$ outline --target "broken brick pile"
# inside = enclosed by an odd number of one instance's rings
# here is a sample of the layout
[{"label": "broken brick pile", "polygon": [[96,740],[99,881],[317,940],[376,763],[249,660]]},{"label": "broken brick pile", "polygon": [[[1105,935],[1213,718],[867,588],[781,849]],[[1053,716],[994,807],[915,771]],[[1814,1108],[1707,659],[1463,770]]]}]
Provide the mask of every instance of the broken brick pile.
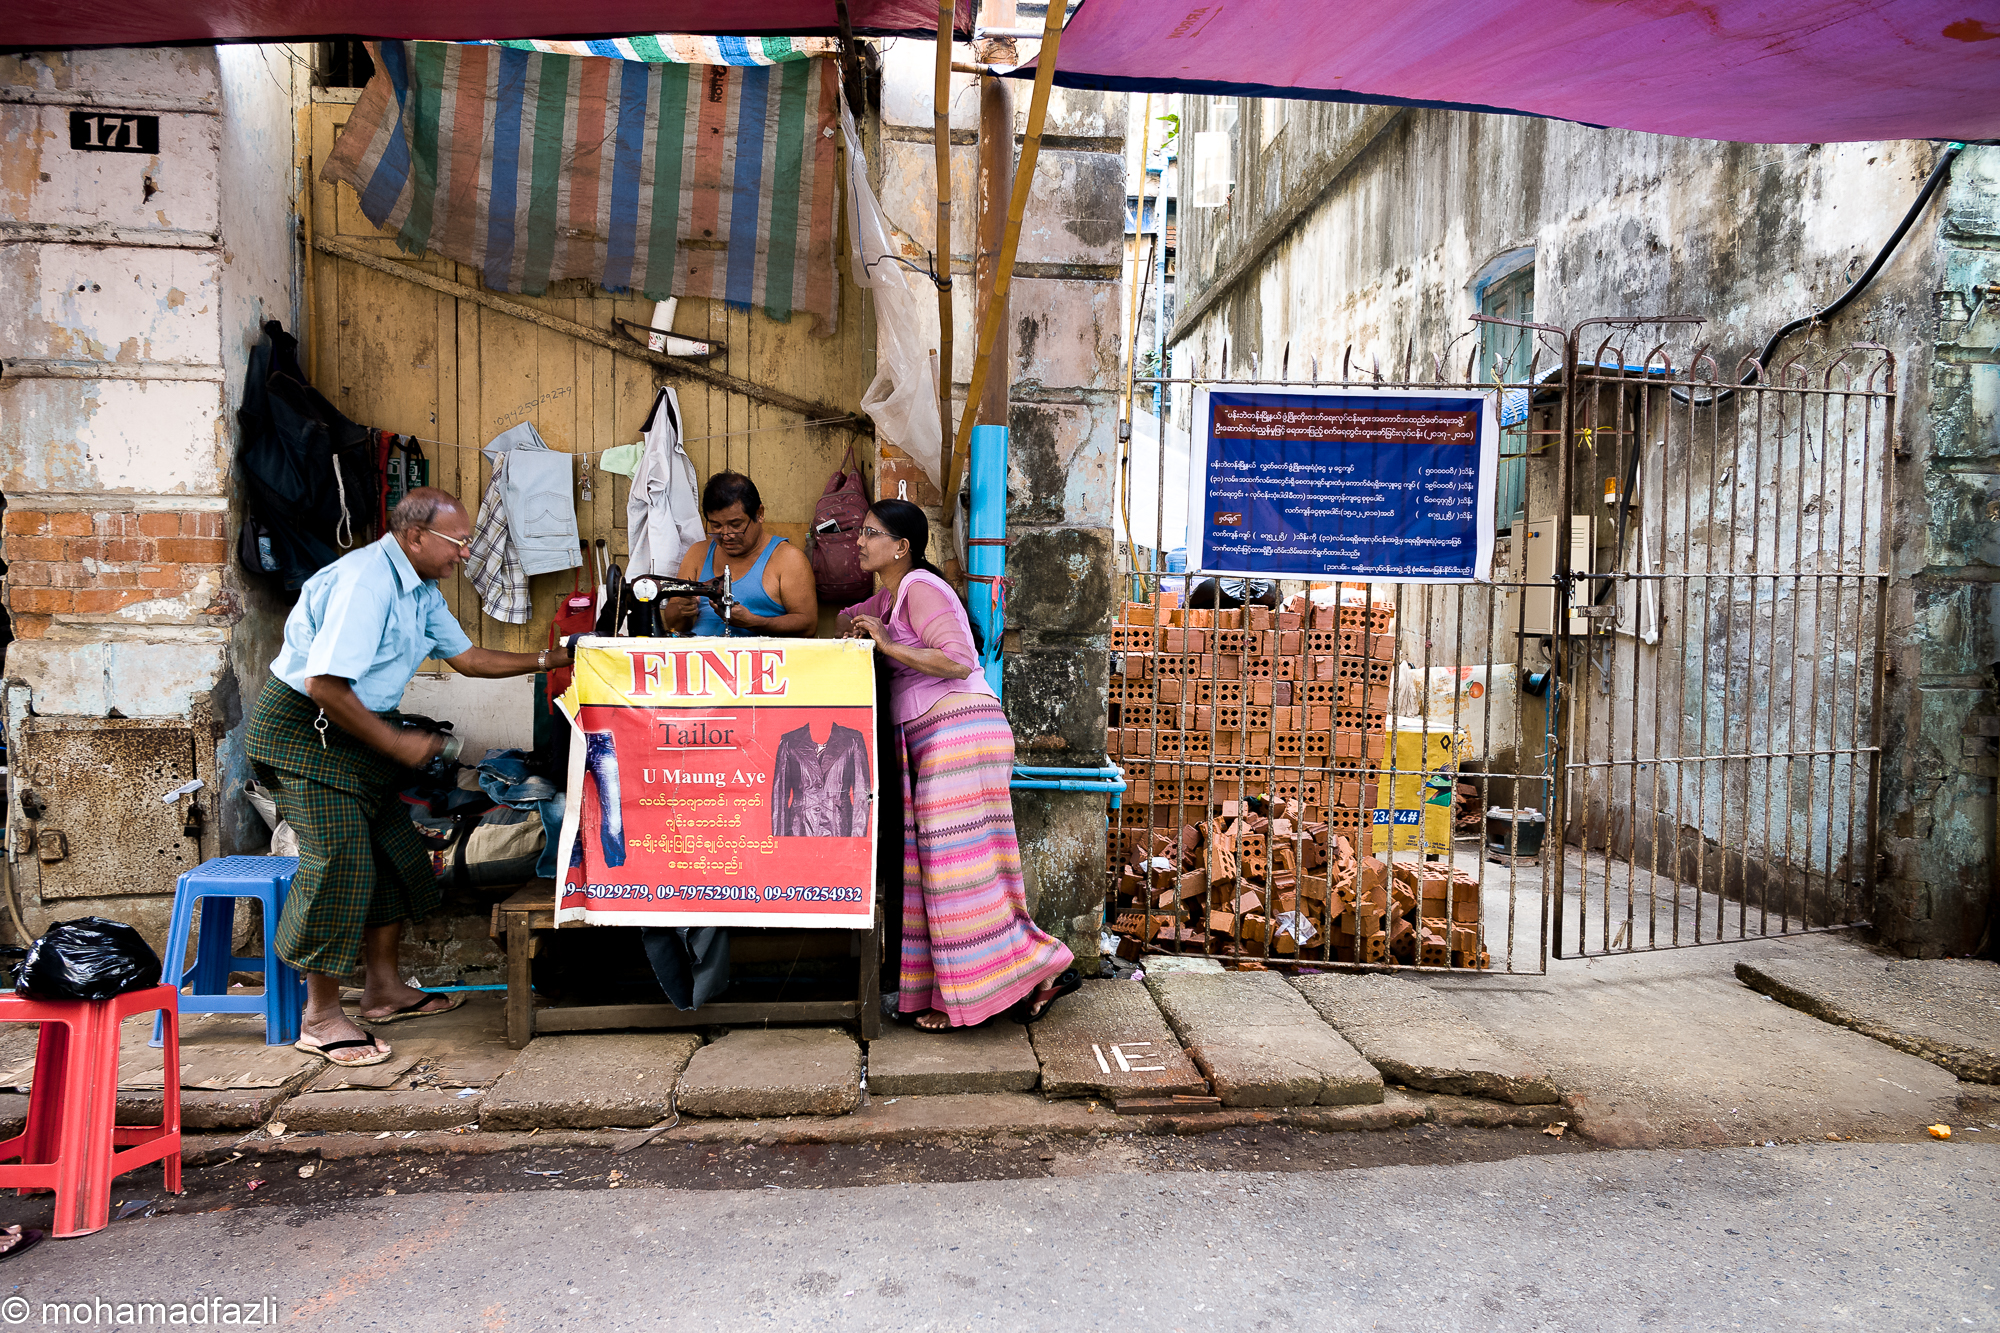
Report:
[{"label": "broken brick pile", "polygon": [[1394,660],[1394,607],[1344,590],[1338,607],[1296,596],[1280,610],[1254,605],[1228,610],[1182,608],[1171,593],[1126,606],[1114,636],[1107,749],[1126,772],[1128,788],[1110,820],[1108,861],[1114,880],[1108,920],[1127,960],[1148,952],[1208,953],[1247,962],[1264,959],[1485,968],[1476,877],[1442,863],[1358,855],[1356,847],[1388,789],[1382,771]]}]

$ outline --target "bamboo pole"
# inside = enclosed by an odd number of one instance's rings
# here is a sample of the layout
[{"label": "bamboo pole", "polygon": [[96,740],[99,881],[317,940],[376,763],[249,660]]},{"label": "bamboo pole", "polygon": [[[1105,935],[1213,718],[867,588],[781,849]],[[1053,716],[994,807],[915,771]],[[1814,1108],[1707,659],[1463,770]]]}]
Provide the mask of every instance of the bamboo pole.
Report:
[{"label": "bamboo pole", "polygon": [[1037,160],[1055,66],[1065,6],[1052,2],[1048,7],[1026,129],[1012,191],[992,296],[981,324],[963,421],[944,473],[946,506],[956,503],[956,494],[966,461],[966,442],[983,394],[1002,312],[1006,307],[1024,214]]},{"label": "bamboo pole", "polygon": [[[952,456],[951,388],[953,381],[953,306],[950,286],[953,269],[951,243],[951,150],[949,120],[952,39],[956,0],[940,0],[936,48],[934,98],[934,138],[937,197],[937,297],[939,313],[938,406],[941,435],[941,456]],[[954,497],[947,491],[945,498],[948,514]]]},{"label": "bamboo pole", "polygon": [[314,249],[385,274],[604,348],[618,354],[657,365],[680,374],[828,425],[872,435],[874,426],[869,418],[795,397],[683,359],[652,351],[644,344],[496,296],[484,290],[433,275],[409,264],[383,258],[342,241],[319,235],[313,242]]},{"label": "bamboo pole", "polygon": [[[1004,237],[1007,202],[1011,199],[1014,170],[1014,118],[1011,80],[982,73],[979,83],[980,104],[977,242],[977,320],[983,322],[992,301],[997,262]],[[1007,427],[1010,423],[1011,376],[1009,372],[1009,312],[1003,304],[990,362],[996,368],[989,373],[980,407],[979,424]],[[1010,30],[1017,24],[1016,0],[986,0],[982,10],[988,29]],[[989,38],[975,46],[975,55],[982,61],[1003,63],[1011,67],[1016,62],[1013,40]]]}]

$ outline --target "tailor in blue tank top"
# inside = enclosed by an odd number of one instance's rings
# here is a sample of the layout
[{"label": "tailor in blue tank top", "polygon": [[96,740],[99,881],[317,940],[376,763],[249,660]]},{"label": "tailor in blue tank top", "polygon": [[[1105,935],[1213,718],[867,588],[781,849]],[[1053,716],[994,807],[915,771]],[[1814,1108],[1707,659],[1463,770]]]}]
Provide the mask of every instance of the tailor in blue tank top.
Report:
[{"label": "tailor in blue tank top", "polygon": [[[768,618],[785,614],[786,607],[773,601],[764,587],[764,575],[771,553],[784,539],[776,536],[769,538],[751,569],[734,581],[733,589],[738,602],[751,614]],[[710,600],[701,598],[691,632],[698,636],[757,637],[762,631],[725,623]],[[700,574],[701,582],[715,577],[714,560],[719,541],[710,539]]]}]

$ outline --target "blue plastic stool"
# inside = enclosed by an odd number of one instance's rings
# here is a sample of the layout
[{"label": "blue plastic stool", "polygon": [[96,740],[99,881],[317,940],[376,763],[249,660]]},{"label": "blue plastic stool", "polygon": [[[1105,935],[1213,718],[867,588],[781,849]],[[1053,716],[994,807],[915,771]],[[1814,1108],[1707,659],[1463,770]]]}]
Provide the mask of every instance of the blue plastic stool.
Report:
[{"label": "blue plastic stool", "polygon": [[[266,1045],[290,1045],[300,1036],[305,990],[304,978],[275,953],[275,929],[299,862],[297,857],[233,856],[213,859],[178,876],[164,977],[178,988],[189,988],[180,1003],[180,1013],[264,1013],[266,1021]],[[252,897],[263,904],[263,956],[238,958],[231,954],[235,900]],[[234,971],[261,972],[266,980],[262,995],[228,995],[229,975]],[[197,903],[200,907],[200,926],[193,963],[182,970]],[[151,1046],[162,1045],[163,1020],[157,1020]]]}]

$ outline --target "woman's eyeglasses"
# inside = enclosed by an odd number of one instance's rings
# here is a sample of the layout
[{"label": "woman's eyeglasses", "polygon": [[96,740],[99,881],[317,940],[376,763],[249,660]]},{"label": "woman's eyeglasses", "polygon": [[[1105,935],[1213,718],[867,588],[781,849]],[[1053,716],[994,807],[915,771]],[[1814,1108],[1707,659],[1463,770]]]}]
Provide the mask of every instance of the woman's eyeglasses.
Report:
[{"label": "woman's eyeglasses", "polygon": [[858,529],[858,535],[867,538],[887,538],[890,534],[880,529],[869,526],[863,526]]}]

